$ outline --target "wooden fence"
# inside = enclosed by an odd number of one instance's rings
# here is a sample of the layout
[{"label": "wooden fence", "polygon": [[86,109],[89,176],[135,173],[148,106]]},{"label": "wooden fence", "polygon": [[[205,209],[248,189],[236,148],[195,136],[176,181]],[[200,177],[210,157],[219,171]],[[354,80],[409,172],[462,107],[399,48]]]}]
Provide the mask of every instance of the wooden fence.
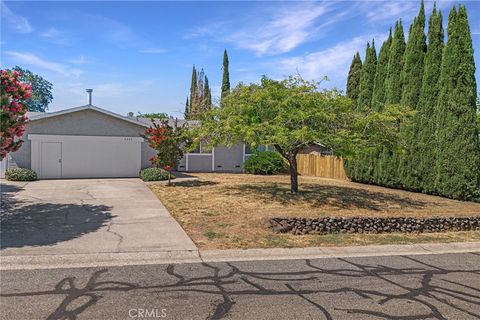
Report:
[{"label": "wooden fence", "polygon": [[297,157],[297,165],[299,174],[307,176],[313,176],[329,178],[346,180],[347,176],[344,169],[343,160],[340,158],[333,156],[322,156],[315,154],[298,154]]}]

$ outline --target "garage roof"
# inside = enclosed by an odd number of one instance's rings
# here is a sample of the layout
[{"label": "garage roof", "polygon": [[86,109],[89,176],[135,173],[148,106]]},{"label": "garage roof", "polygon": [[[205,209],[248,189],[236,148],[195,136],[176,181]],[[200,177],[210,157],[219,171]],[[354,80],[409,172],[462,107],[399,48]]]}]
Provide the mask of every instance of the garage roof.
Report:
[{"label": "garage roof", "polygon": [[149,127],[149,124],[144,122],[139,121],[135,118],[126,117],[110,111],[91,105],[86,105],[82,106],[76,107],[54,112],[29,112],[28,115],[29,121],[33,121],[53,117],[67,114],[80,111],[87,110],[92,110],[129,122],[145,127]]}]

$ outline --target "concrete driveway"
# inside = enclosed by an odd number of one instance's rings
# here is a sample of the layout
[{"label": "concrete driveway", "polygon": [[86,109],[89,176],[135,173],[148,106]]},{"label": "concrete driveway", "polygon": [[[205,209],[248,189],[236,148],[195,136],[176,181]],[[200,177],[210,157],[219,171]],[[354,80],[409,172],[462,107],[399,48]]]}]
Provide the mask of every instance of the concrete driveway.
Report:
[{"label": "concrete driveway", "polygon": [[14,183],[2,180],[1,240],[0,244],[2,256],[60,255],[81,254],[181,251],[196,251],[195,245],[158,199],[140,179],[79,179],[77,180],[47,180],[25,183]]}]

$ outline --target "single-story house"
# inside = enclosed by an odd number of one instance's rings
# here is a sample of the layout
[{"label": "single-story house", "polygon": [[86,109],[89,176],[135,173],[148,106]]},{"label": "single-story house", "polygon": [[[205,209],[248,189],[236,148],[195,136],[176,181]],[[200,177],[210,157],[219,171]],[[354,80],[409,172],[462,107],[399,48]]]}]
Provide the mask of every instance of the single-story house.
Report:
[{"label": "single-story house", "polygon": [[[9,155],[9,159],[3,161],[3,170],[7,166],[30,168],[35,171],[40,179],[130,177],[138,177],[140,170],[150,166],[149,158],[157,154],[141,136],[151,123],[150,119],[120,115],[89,104],[56,112],[28,113],[29,121],[23,138],[24,142],[19,150]],[[177,169],[181,171],[196,172],[243,172],[243,162],[249,155],[245,144],[239,143],[229,148],[221,146],[210,149],[199,148],[196,152],[188,153],[181,161]]]}]

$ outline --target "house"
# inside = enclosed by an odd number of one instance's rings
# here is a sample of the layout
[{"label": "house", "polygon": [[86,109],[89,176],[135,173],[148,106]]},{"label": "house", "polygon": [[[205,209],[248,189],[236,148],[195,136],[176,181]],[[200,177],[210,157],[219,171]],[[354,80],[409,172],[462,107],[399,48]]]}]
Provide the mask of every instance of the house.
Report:
[{"label": "house", "polygon": [[[20,149],[10,155],[10,160],[2,166],[15,166],[29,168],[35,171],[40,179],[77,178],[137,177],[140,170],[150,166],[149,158],[157,154],[141,136],[151,123],[149,119],[120,115],[92,105],[90,95],[89,104],[56,112],[28,113],[29,121],[23,138],[24,142]],[[181,171],[196,172],[243,172],[243,162],[249,156],[244,143],[230,147],[220,146],[208,150],[202,146],[196,152],[188,153],[181,161],[177,169]]]},{"label": "house", "polygon": [[320,143],[312,143],[307,147],[303,149],[298,153],[301,154],[316,154],[322,156],[331,155],[329,156],[333,155],[333,150],[330,148]]}]

